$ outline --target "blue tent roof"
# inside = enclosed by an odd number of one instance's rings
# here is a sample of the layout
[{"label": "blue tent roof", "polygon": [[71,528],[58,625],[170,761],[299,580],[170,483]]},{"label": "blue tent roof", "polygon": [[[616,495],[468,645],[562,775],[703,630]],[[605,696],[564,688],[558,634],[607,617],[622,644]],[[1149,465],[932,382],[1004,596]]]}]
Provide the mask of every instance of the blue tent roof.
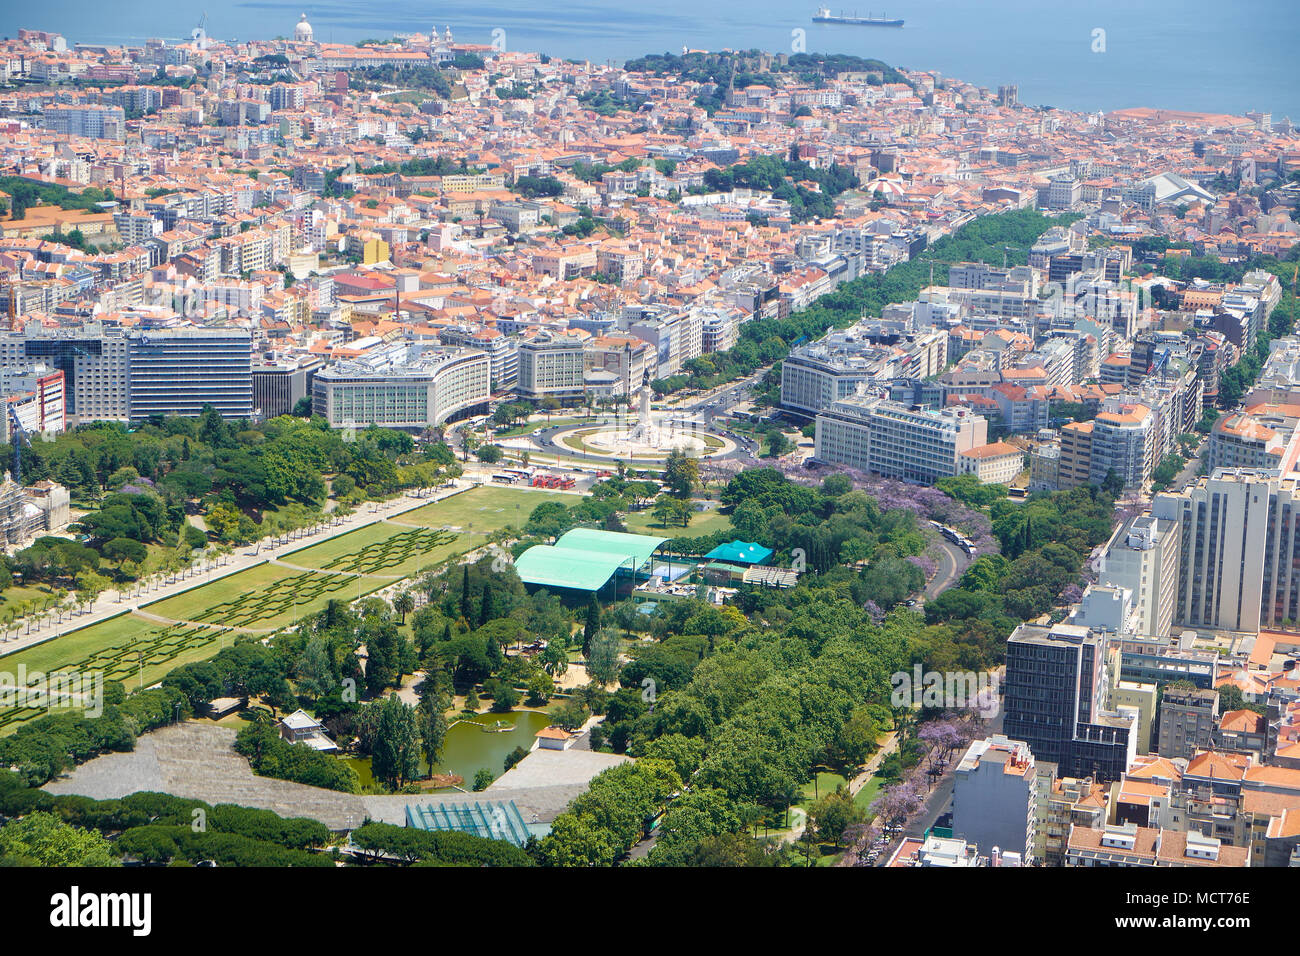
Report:
[{"label": "blue tent roof", "polygon": [[772,549],[765,547],[759,544],[737,540],[716,547],[706,555],[706,559],[725,562],[750,565],[764,563],[770,559],[774,553]]}]

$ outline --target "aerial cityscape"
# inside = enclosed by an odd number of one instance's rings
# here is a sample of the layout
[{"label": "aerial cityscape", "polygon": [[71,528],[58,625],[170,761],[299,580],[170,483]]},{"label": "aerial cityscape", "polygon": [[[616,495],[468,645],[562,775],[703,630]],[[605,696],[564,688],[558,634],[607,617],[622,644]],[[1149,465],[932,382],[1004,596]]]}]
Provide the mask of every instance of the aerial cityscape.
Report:
[{"label": "aerial cityscape", "polygon": [[[261,10],[263,36],[224,40],[201,10],[188,37],[107,43],[42,28],[40,8],[5,13],[0,74],[0,864],[24,867],[372,867],[1190,868],[1206,873],[1300,865],[1300,128],[1266,107],[1234,113],[1173,108],[1132,89],[1129,107],[1072,111],[1022,100],[1012,62],[996,87],[851,51],[914,27],[906,7],[867,11],[807,5],[779,50],[690,47],[614,61],[513,48],[506,30],[463,38],[455,21],[335,43],[304,11]],[[51,925],[88,925],[74,886]]]}]

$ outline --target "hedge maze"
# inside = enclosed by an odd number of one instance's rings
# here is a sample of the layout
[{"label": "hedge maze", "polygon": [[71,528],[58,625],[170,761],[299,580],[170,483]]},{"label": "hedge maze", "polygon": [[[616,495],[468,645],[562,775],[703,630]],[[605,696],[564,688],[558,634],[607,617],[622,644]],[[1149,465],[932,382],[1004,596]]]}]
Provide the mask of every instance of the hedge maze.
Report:
[{"label": "hedge maze", "polygon": [[351,573],[372,574],[403,565],[409,560],[436,547],[452,543],[459,537],[458,533],[442,529],[413,529],[400,532],[384,540],[370,544],[356,551],[341,555],[325,565],[325,570]]},{"label": "hedge maze", "polygon": [[[62,664],[46,673],[46,681],[39,685],[43,691],[47,686],[53,690],[60,686],[54,675],[63,674],[75,675],[89,682],[97,671],[102,676],[102,682],[119,681],[129,685],[140,674],[141,669],[168,663],[187,651],[217,642],[224,632],[217,628],[180,625],[164,628],[143,629],[138,636],[102,648],[78,661]],[[2,706],[0,710],[0,732],[9,727],[46,714],[46,707],[22,706]],[[72,705],[67,701],[57,702],[57,710],[66,710]],[[26,678],[31,681],[34,672],[29,671]]]},{"label": "hedge maze", "polygon": [[209,607],[190,619],[197,622],[206,622],[233,627],[248,627],[291,611],[297,606],[306,606],[317,598],[345,588],[352,579],[344,575],[309,571],[279,580],[264,588],[242,592],[235,598]]}]

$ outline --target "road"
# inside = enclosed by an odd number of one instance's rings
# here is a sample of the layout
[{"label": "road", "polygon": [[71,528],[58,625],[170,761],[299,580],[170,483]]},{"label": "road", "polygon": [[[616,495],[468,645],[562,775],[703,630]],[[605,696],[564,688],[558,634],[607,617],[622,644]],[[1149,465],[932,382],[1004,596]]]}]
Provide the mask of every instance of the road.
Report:
[{"label": "road", "polygon": [[[961,755],[955,754],[949,763],[937,786],[932,790],[921,813],[916,816],[904,831],[903,836],[922,839],[949,807],[955,780],[954,769]],[[1002,733],[1003,716],[1000,706],[997,715],[986,722],[984,737]],[[882,859],[888,859],[889,853],[882,854]]]},{"label": "road", "polygon": [[925,586],[924,597],[930,599],[937,597],[945,590],[954,584],[970,563],[970,559],[963,550],[945,539],[939,541],[941,555],[935,577]]}]

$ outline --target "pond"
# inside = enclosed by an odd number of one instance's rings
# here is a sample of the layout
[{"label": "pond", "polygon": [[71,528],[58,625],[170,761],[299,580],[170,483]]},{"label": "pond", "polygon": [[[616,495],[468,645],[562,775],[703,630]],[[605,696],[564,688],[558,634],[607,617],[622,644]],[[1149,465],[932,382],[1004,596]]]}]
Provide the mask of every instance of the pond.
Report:
[{"label": "pond", "polygon": [[[488,768],[496,778],[503,774],[505,757],[518,746],[531,749],[537,732],[551,724],[548,714],[532,711],[513,711],[502,714],[482,714],[457,721],[448,731],[439,763],[434,772],[457,774],[464,778],[464,789],[471,790],[475,774],[481,768]],[[363,785],[373,784],[369,757],[346,759],[360,777]],[[420,774],[427,774],[427,764],[421,759]]]}]

